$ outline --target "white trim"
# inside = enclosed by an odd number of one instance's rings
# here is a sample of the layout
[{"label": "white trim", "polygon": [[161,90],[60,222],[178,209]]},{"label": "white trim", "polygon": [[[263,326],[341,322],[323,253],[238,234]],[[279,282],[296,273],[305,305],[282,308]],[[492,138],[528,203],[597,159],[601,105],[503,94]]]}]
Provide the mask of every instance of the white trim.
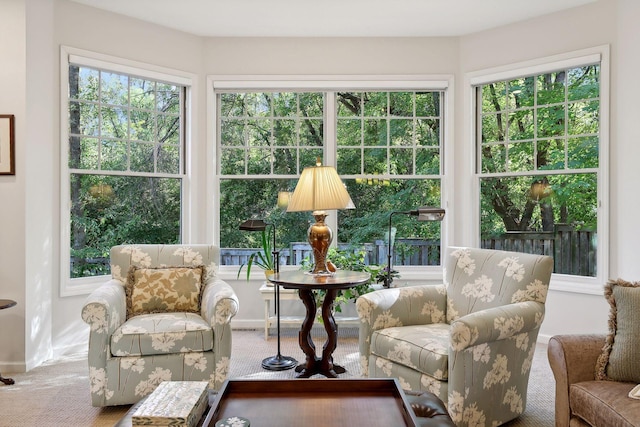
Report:
[{"label": "white trim", "polygon": [[[466,108],[464,122],[469,124],[465,147],[467,163],[471,166],[472,195],[470,203],[474,205],[466,209],[470,214],[470,220],[463,232],[472,245],[479,246],[479,199],[480,195],[479,178],[487,175],[478,173],[476,137],[474,133],[477,118],[474,113],[477,100],[474,86],[501,80],[543,73],[565,68],[577,67],[596,63],[600,63],[600,133],[598,179],[598,236],[597,277],[590,277],[553,274],[550,287],[551,290],[598,295],[602,295],[602,288],[609,276],[609,240],[611,236],[609,226],[609,178],[610,88],[610,45],[603,45],[581,50],[489,69],[466,73],[465,78],[465,99],[470,101]],[[536,175],[536,170],[523,175]],[[516,173],[509,175],[520,175]]]},{"label": "white trim", "polygon": [[[441,223],[441,258],[444,254],[444,250],[454,242],[453,232],[455,221],[455,201],[454,197],[455,191],[455,147],[455,93],[454,76],[450,75],[447,81],[447,86],[443,93],[445,110],[443,117],[443,143],[441,149],[441,167],[440,176],[442,181],[441,186],[441,207],[445,209],[445,217]],[[441,273],[443,268],[442,263],[439,269]]]},{"label": "white trim", "polygon": [[406,90],[427,89],[440,90],[447,89],[450,82],[450,75],[436,75],[432,76],[422,75],[389,75],[373,76],[369,75],[355,76],[347,76],[341,75],[329,76],[325,75],[295,76],[282,75],[278,76],[246,75],[213,75],[208,78],[212,85],[214,91],[235,91],[264,89],[295,90],[311,89],[316,90],[332,90],[345,89],[356,90],[373,89]]},{"label": "white trim", "polygon": [[609,46],[606,45],[573,52],[561,54],[503,66],[469,73],[469,83],[473,86],[504,80],[516,77],[520,77],[543,73],[565,68],[572,68],[600,62],[606,50],[607,57]]},{"label": "white trim", "polygon": [[[185,99],[185,142],[183,158],[185,163],[180,175],[169,175],[169,177],[181,179],[182,215],[181,239],[185,242],[191,241],[195,213],[192,194],[194,187],[192,177],[194,172],[193,143],[191,139],[197,125],[197,120],[193,115],[197,94],[197,75],[150,64],[120,58],[62,45],[60,51],[60,161],[61,165],[60,174],[60,237],[60,283],[59,292],[61,297],[86,295],[106,281],[107,276],[98,276],[82,278],[70,278],[70,214],[71,202],[68,197],[70,189],[69,176],[72,171],[68,166],[69,141],[68,122],[68,97],[69,63],[72,63],[165,82],[187,87]],[[130,176],[149,176],[149,174],[140,174],[133,172],[125,175]],[[153,176],[163,177],[167,174],[154,174]],[[114,176],[121,173],[108,171]]]},{"label": "white trim", "polygon": [[105,70],[173,83],[184,86],[191,86],[196,79],[195,74],[156,65],[117,57],[63,45],[61,47],[62,57],[65,65],[72,63]]},{"label": "white trim", "polygon": [[207,106],[207,148],[207,161],[206,176],[207,182],[212,183],[211,192],[205,196],[211,197],[211,202],[206,203],[205,207],[206,222],[205,231],[207,236],[212,236],[214,244],[219,246],[220,238],[220,227],[217,214],[220,210],[219,186],[220,178],[217,167],[217,159],[219,154],[217,142],[220,136],[217,131],[217,119],[218,115],[216,99],[217,95],[214,89],[214,81],[211,76],[207,76],[206,98]]}]

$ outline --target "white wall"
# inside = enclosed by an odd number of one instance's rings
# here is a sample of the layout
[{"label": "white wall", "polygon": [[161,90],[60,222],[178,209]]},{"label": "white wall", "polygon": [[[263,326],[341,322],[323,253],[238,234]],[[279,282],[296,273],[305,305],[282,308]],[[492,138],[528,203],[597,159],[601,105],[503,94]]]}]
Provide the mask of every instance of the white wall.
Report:
[{"label": "white wall", "polygon": [[[640,29],[635,28],[640,9],[635,0],[600,0],[596,3],[522,23],[460,38],[304,39],[226,38],[204,39],[61,0],[54,0],[47,9],[47,0],[0,0],[0,39],[12,42],[0,44],[3,65],[0,69],[0,112],[17,114],[17,176],[0,178],[0,297],[17,299],[19,306],[0,312],[0,340],[0,370],[26,370],[49,355],[86,348],[88,329],[79,318],[84,297],[59,297],[59,213],[59,80],[58,61],[60,44],[194,73],[198,76],[196,99],[194,143],[196,151],[194,170],[197,196],[193,206],[196,226],[190,239],[195,242],[210,242],[211,188],[205,180],[213,150],[206,139],[206,77],[210,74],[450,74],[455,76],[455,208],[447,213],[454,217],[454,244],[469,244],[465,214],[470,209],[469,130],[463,84],[465,73],[603,44],[611,44],[612,97],[611,122],[611,277],[621,276],[631,280],[640,277],[640,263],[633,261],[639,232],[634,220],[639,207],[634,191],[640,181],[637,164],[638,139],[637,123],[639,91],[635,76],[638,66]],[[542,338],[561,333],[605,331],[608,308],[601,296],[552,291],[547,302],[547,317],[541,331]],[[258,281],[235,281],[235,270],[224,275],[235,288],[241,300],[240,312],[234,324],[260,326],[263,310]],[[43,6],[45,15],[34,16],[36,8]]]},{"label": "white wall", "polygon": [[15,114],[16,158],[16,176],[0,176],[0,298],[7,298],[17,301],[17,306],[0,312],[0,340],[4,343],[0,347],[0,356],[1,368],[24,370],[26,332],[25,331],[25,241],[26,157],[25,135],[26,131],[26,41],[25,36],[26,21],[24,0],[1,0],[0,6],[0,54],[2,61],[0,68],[0,114]]}]

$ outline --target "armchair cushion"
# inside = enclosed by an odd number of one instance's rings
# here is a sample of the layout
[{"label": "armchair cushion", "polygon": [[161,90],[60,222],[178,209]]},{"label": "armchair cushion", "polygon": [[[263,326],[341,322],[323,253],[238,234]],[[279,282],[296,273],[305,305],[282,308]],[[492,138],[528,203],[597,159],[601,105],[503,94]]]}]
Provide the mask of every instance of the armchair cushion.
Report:
[{"label": "armchair cushion", "polygon": [[201,265],[195,266],[163,267],[142,267],[134,265],[130,267],[126,285],[127,307],[127,318],[142,314],[177,312],[187,312],[196,313],[200,312],[201,293],[205,285],[204,280],[206,276],[205,267]]},{"label": "armchair cushion", "polygon": [[632,283],[619,279],[615,281],[611,280],[606,284],[604,294],[610,305],[609,332],[607,339],[596,365],[596,378],[601,380],[626,381],[640,383],[640,354],[638,350],[640,346],[640,282]]},{"label": "armchair cushion", "polygon": [[636,424],[640,414],[640,405],[628,398],[628,394],[634,384],[622,382],[608,381],[586,381],[570,385],[570,400],[573,413],[593,426],[619,426],[630,427]]},{"label": "armchair cushion", "polygon": [[418,371],[440,380],[447,380],[448,374],[448,366],[449,336],[450,326],[442,323],[401,327],[394,327],[375,331],[372,336],[371,349],[371,354]]},{"label": "armchair cushion", "polygon": [[211,327],[199,314],[189,313],[167,313],[163,314],[150,314],[134,316],[119,327],[111,337],[111,351],[113,356],[136,356],[209,351],[213,349],[213,331]]}]

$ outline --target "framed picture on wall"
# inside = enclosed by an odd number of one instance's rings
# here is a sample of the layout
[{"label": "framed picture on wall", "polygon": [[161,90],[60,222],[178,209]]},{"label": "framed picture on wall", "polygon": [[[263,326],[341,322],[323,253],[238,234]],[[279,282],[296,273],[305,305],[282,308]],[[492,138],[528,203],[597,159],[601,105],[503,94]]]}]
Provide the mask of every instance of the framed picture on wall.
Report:
[{"label": "framed picture on wall", "polygon": [[0,117],[0,175],[15,175],[15,157],[14,146],[15,142],[14,123],[14,115],[8,115],[2,114]]}]

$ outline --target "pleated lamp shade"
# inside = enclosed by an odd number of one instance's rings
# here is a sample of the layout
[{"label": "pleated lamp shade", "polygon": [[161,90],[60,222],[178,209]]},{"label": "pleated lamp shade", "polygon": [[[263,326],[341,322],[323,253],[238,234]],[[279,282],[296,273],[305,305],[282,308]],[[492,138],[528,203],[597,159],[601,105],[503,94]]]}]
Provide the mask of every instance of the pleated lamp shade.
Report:
[{"label": "pleated lamp shade", "polygon": [[330,166],[322,166],[319,164],[312,167],[308,167],[304,169],[293,193],[289,201],[287,208],[287,212],[313,211],[317,211],[337,209],[354,209],[355,206],[342,181],[334,168]]}]

